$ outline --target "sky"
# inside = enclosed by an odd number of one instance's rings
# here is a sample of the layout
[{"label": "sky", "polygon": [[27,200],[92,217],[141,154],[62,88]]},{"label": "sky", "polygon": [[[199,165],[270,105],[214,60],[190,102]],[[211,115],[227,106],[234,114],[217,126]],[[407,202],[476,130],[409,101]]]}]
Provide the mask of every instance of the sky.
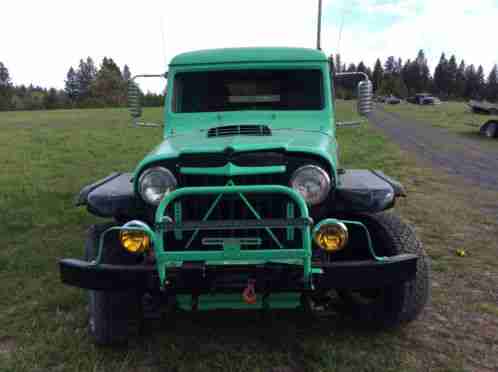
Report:
[{"label": "sky", "polygon": [[[0,21],[0,59],[8,68],[14,84],[32,84],[47,87],[63,88],[66,74],[70,66],[77,67],[79,60],[90,55],[98,65],[104,56],[112,57],[119,66],[129,65],[133,74],[150,73],[163,73],[172,57],[181,52],[199,49],[252,46],[277,46],[316,47],[317,0],[87,0],[83,1],[67,0],[5,0]],[[324,0],[323,16],[322,49],[327,55],[340,53],[343,61],[357,63],[362,60],[372,67],[378,57],[383,61],[389,56],[414,59],[419,49],[424,49],[432,72],[443,51],[448,56],[455,53],[458,63],[463,57],[467,64],[483,65],[486,75],[498,59],[497,27],[498,13],[498,0]],[[163,81],[145,83],[146,89],[159,91]]]}]

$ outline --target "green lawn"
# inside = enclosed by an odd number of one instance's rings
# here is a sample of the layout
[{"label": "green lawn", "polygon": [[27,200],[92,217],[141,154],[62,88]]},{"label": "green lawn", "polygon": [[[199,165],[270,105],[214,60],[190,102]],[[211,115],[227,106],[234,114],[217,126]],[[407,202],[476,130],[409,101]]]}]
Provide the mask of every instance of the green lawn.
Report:
[{"label": "green lawn", "polygon": [[[342,318],[312,321],[299,314],[287,311],[263,322],[255,313],[227,314],[221,312],[180,315],[149,326],[142,335],[123,348],[96,348],[86,334],[86,299],[84,291],[60,285],[56,263],[59,257],[82,256],[86,228],[99,220],[73,205],[74,197],[82,186],[115,171],[129,171],[161,137],[161,129],[140,129],[130,127],[127,112],[122,109],[0,113],[0,235],[3,239],[0,257],[0,371],[281,371],[414,371],[427,368],[443,371],[462,371],[467,365],[474,366],[472,356],[479,355],[478,361],[492,363],[497,360],[487,343],[496,344],[496,332],[482,342],[482,334],[468,327],[467,319],[479,319],[482,326],[495,324],[497,309],[488,287],[496,284],[496,279],[481,276],[497,270],[496,239],[498,226],[479,209],[494,205],[496,194],[483,194],[478,206],[468,195],[470,188],[458,188],[450,179],[418,166],[414,161],[369,126],[338,131],[343,166],[382,169],[406,184],[411,197],[400,202],[399,209],[404,216],[415,223],[433,260],[436,282],[432,306],[424,317],[401,330],[374,333],[362,330]],[[340,119],[349,119],[348,111],[355,104],[339,102]],[[149,109],[146,113],[148,119],[160,120],[160,109]],[[464,259],[454,256],[456,247],[466,247],[468,254]],[[472,300],[468,309],[456,302],[463,299]]]},{"label": "green lawn", "polygon": [[[427,106],[416,105],[408,103],[404,103],[397,105],[381,105],[385,111],[395,113],[407,118],[417,120],[423,123],[428,123],[436,127],[442,128],[452,132],[458,133],[470,137],[478,137],[479,127],[490,119],[494,119],[498,120],[498,116],[481,115],[473,114],[465,102],[443,102],[441,105]],[[486,142],[491,142],[494,140],[480,137]]]}]

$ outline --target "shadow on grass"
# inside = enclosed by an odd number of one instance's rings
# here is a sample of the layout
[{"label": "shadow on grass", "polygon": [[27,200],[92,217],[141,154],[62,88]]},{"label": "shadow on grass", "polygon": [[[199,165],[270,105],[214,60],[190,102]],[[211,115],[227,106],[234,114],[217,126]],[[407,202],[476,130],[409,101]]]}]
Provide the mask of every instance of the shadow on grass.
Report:
[{"label": "shadow on grass", "polygon": [[498,138],[490,138],[486,137],[480,133],[479,128],[476,128],[474,131],[464,132],[457,133],[462,137],[476,141],[487,141],[485,142],[496,141],[498,145]]},{"label": "shadow on grass", "polygon": [[317,317],[300,310],[271,311],[263,314],[257,311],[224,311],[188,312],[178,312],[166,315],[162,320],[146,322],[139,336],[131,340],[127,346],[95,349],[107,363],[113,364],[122,357],[123,352],[149,355],[134,365],[156,368],[168,366],[169,370],[216,370],[218,365],[222,365],[224,370],[251,370],[295,372],[322,369],[333,371],[337,370],[360,371],[358,370],[380,371],[397,370],[402,363],[399,350],[399,331],[381,332],[367,329],[353,321],[337,314]]}]

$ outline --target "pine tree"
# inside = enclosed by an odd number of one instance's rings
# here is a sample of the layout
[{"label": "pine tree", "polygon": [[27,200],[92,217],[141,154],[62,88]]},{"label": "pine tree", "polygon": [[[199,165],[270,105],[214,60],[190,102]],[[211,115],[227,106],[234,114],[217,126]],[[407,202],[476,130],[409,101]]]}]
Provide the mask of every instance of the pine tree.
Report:
[{"label": "pine tree", "polygon": [[455,55],[452,55],[448,63],[447,67],[447,71],[448,77],[447,75],[448,83],[448,95],[452,97],[453,98],[455,98],[456,86],[457,72],[458,68]]},{"label": "pine tree", "polygon": [[340,73],[344,71],[342,68],[341,59],[341,58],[340,54],[336,54],[335,59],[335,63],[336,73]]},{"label": "pine tree", "polygon": [[403,63],[401,58],[398,58],[395,68],[395,73],[399,75],[401,75],[402,71],[402,69]]},{"label": "pine tree", "polygon": [[486,97],[489,101],[493,102],[497,102],[498,100],[498,65],[495,64],[491,70],[488,77],[486,89],[487,92]]},{"label": "pine tree", "polygon": [[360,62],[357,67],[357,71],[360,72],[366,73],[367,71],[366,65],[365,65],[363,61],[360,61]]},{"label": "pine tree", "polygon": [[67,74],[65,82],[65,91],[67,95],[73,103],[77,98],[79,94],[79,82],[77,74],[73,68],[71,66]]},{"label": "pine tree", "polygon": [[92,95],[99,98],[98,99],[100,103],[106,106],[119,106],[125,104],[127,95],[126,93],[127,89],[127,83],[123,79],[121,71],[112,58],[104,57],[102,63],[92,87]]},{"label": "pine tree", "polygon": [[12,93],[11,80],[9,72],[6,66],[0,61],[0,110],[7,110],[11,108]]},{"label": "pine tree", "polygon": [[405,64],[402,69],[402,78],[407,88],[409,95],[413,95],[421,91],[422,85],[421,75],[421,71],[419,66],[416,61],[407,60]]},{"label": "pine tree", "polygon": [[476,76],[476,80],[477,88],[476,86],[477,93],[477,97],[478,99],[482,99],[485,95],[486,86],[485,84],[485,80],[483,68],[481,65],[479,65]]},{"label": "pine tree", "polygon": [[396,59],[394,56],[389,56],[384,65],[384,73],[382,82],[380,88],[380,92],[390,95],[391,94],[400,97],[406,97],[408,93],[408,90],[405,83],[402,78],[401,74],[402,70],[402,62],[401,58]]},{"label": "pine tree", "polygon": [[94,63],[91,57],[87,57],[85,62],[82,58],[79,64],[79,68],[77,72],[77,76],[79,87],[79,99],[84,100],[90,97],[90,89],[92,84],[96,77],[97,71]]},{"label": "pine tree", "polygon": [[466,68],[464,60],[462,60],[458,68],[456,73],[455,90],[455,96],[458,98],[463,98],[465,94],[466,80],[465,70]]},{"label": "pine tree", "polygon": [[466,98],[470,98],[472,99],[477,98],[478,83],[477,82],[477,76],[475,68],[473,64],[470,65],[465,68],[465,79],[466,83],[465,90],[465,96]]},{"label": "pine tree", "polygon": [[431,77],[430,72],[425,54],[423,50],[419,50],[417,57],[415,61],[418,69],[418,76],[416,88],[416,92],[421,92],[430,90],[431,86]]},{"label": "pine tree", "polygon": [[374,90],[376,91],[380,88],[383,78],[384,73],[380,59],[377,59],[376,63],[375,64],[372,78],[373,82]]},{"label": "pine tree", "polygon": [[394,74],[396,71],[397,67],[397,63],[394,56],[389,56],[384,65],[384,73],[385,75]]},{"label": "pine tree", "polygon": [[43,105],[45,109],[54,109],[58,108],[58,94],[56,89],[55,88],[51,88],[45,93],[43,101]]},{"label": "pine tree", "polygon": [[435,88],[437,93],[446,97],[448,96],[450,82],[448,70],[448,61],[446,58],[445,53],[442,53],[439,63],[435,69],[434,78],[434,82]]},{"label": "pine tree", "polygon": [[9,72],[6,66],[1,62],[0,63],[0,87],[4,87],[9,86],[11,85],[11,81]]}]

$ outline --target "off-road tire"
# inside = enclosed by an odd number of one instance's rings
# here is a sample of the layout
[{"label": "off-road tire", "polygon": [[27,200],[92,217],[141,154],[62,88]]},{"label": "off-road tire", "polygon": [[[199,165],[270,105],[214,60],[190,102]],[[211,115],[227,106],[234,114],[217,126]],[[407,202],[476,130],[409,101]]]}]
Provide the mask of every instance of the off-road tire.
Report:
[{"label": "off-road tire", "polygon": [[388,287],[379,289],[381,294],[370,302],[366,303],[358,300],[350,290],[338,292],[344,303],[344,308],[354,319],[374,328],[395,327],[413,320],[420,314],[430,298],[430,259],[426,254],[420,241],[416,236],[414,229],[399,217],[392,213],[383,212],[378,214],[364,216],[360,218],[370,231],[377,256],[390,256],[409,253],[419,255],[416,277],[410,281],[395,284]]},{"label": "off-road tire", "polygon": [[[141,296],[136,290],[122,291],[101,291],[89,290],[89,303],[88,307],[89,313],[89,323],[88,325],[89,333],[95,343],[101,345],[108,345],[125,343],[134,327],[138,326],[141,315]],[[122,249],[117,241],[110,236],[115,232],[110,232],[106,237],[102,258],[102,263],[111,264],[130,265],[136,263],[136,258]],[[89,228],[85,248],[85,259],[90,262],[96,258],[98,250],[99,239],[102,233],[109,228],[116,225],[112,223],[94,225]]]},{"label": "off-road tire", "polygon": [[487,123],[484,131],[484,135],[489,138],[493,138],[497,136],[498,134],[498,122],[490,122],[488,123]]}]

